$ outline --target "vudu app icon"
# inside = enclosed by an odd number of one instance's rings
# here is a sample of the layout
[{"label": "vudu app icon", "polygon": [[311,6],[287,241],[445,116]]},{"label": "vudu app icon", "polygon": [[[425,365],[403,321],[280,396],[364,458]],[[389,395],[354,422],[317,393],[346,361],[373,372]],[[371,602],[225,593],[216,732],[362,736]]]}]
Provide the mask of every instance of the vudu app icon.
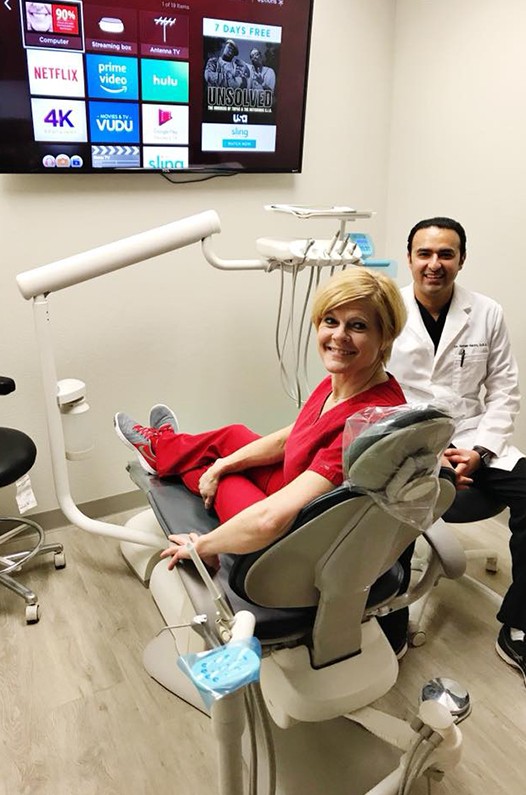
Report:
[{"label": "vudu app icon", "polygon": [[139,114],[138,105],[134,104],[109,102],[89,102],[89,111],[90,135],[92,142],[118,143],[139,143]]},{"label": "vudu app icon", "polygon": [[144,100],[162,102],[175,102],[184,103],[188,102],[188,62],[167,61],[155,59],[142,59],[141,64],[142,90],[142,96]]},{"label": "vudu app icon", "polygon": [[88,54],[86,58],[88,90],[89,97],[123,99],[138,99],[138,70],[137,59],[124,57]]}]

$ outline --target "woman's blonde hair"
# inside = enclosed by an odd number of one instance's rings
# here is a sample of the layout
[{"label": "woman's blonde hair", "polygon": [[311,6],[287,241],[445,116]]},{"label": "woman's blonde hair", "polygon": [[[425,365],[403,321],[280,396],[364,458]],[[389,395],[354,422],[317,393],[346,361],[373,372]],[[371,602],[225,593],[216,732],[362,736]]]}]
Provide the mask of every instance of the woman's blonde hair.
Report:
[{"label": "woman's blonde hair", "polygon": [[382,274],[377,273],[365,267],[356,266],[335,275],[319,288],[314,298],[311,316],[314,325],[317,329],[323,318],[334,309],[355,301],[367,301],[375,313],[382,339],[381,354],[382,364],[386,363],[390,356],[393,342],[403,329],[407,316],[405,306],[399,289],[392,279]]}]

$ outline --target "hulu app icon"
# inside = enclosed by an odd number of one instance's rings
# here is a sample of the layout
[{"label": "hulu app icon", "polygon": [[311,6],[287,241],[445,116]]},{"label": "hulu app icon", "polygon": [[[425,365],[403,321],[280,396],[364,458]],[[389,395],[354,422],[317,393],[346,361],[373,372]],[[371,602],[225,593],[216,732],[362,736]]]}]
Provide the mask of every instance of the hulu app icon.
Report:
[{"label": "hulu app icon", "polygon": [[141,73],[142,95],[143,100],[170,103],[187,103],[189,94],[188,81],[189,71],[187,62],[182,62],[153,59],[141,59]]}]

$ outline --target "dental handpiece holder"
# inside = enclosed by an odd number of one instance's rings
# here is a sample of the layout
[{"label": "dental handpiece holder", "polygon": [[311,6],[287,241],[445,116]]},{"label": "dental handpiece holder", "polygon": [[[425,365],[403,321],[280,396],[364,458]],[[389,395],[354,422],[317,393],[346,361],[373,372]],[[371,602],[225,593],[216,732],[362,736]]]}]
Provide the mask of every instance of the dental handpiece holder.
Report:
[{"label": "dental handpiece holder", "polygon": [[72,461],[84,459],[92,452],[94,445],[89,405],[86,398],[86,384],[79,379],[69,378],[61,380],[57,383],[57,401],[60,411],[64,436],[65,455],[68,460]]}]

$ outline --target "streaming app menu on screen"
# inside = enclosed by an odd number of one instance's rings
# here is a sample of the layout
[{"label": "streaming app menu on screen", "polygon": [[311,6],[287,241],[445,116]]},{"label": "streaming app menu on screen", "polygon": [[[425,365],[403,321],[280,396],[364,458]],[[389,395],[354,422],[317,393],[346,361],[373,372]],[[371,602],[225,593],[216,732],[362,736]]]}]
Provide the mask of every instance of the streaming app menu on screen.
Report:
[{"label": "streaming app menu on screen", "polygon": [[[189,62],[188,16],[180,13],[169,15],[151,11],[87,5],[74,1],[57,4],[31,3],[22,0],[23,37],[27,60],[33,129],[35,141],[57,144],[91,143],[91,167],[165,169],[187,169],[189,160]],[[44,153],[43,164],[47,167],[83,167],[82,152],[74,153],[68,146],[68,154]]]},{"label": "streaming app menu on screen", "polygon": [[31,173],[54,170],[114,170],[257,171],[262,172],[297,171],[301,169],[312,8],[312,0],[66,0],[55,3],[0,0],[0,50],[3,59],[0,74],[0,172]]}]

